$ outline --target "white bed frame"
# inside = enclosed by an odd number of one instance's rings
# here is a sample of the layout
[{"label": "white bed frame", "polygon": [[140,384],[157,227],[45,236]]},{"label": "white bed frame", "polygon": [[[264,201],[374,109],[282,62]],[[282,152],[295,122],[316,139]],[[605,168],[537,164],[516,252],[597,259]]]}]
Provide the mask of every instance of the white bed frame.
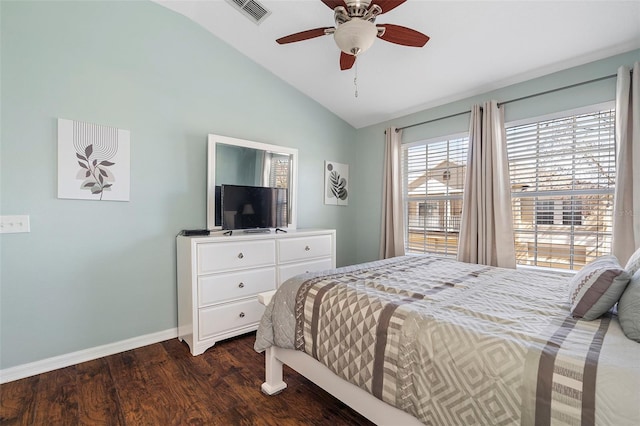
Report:
[{"label": "white bed frame", "polygon": [[[265,365],[265,381],[261,387],[264,394],[274,395],[285,389],[287,385],[283,380],[283,364],[287,365],[377,425],[423,425],[415,417],[386,403],[359,387],[350,383],[336,375],[328,368],[312,357],[301,351],[272,346],[266,350]],[[267,306],[274,292],[259,294],[259,300]]]}]

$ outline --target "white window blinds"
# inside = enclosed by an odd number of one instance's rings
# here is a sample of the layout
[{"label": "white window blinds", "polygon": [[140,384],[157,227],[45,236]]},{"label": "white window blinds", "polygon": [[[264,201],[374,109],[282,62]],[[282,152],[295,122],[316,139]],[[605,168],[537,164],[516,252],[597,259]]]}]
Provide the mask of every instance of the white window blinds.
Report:
[{"label": "white window blinds", "polygon": [[289,155],[269,153],[268,158],[270,162],[270,167],[265,167],[265,170],[269,170],[268,183],[268,187],[287,188],[289,180]]},{"label": "white window blinds", "polygon": [[578,269],[598,256],[610,254],[615,167],[614,110],[606,110],[541,121],[507,128],[507,141],[512,187],[512,197],[517,264],[572,269]]},{"label": "white window blinds", "polygon": [[462,198],[464,186],[468,144],[468,136],[403,145],[403,184],[406,231],[406,253],[435,253],[452,256],[457,254],[458,237],[462,210]]}]

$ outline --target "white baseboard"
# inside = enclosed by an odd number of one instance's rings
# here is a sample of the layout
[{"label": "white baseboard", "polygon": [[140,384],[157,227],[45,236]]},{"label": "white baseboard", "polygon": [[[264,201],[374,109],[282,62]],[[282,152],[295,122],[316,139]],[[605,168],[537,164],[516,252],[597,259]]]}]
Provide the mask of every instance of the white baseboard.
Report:
[{"label": "white baseboard", "polygon": [[24,378],[62,368],[110,355],[156,343],[178,337],[177,327],[163,331],[149,334],[79,351],[45,359],[0,370],[0,383],[4,383]]}]

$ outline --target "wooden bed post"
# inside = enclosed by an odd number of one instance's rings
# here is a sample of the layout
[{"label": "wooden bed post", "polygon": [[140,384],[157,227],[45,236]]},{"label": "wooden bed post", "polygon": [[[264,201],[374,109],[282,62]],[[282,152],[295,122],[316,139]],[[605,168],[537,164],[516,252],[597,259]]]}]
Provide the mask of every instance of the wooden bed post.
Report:
[{"label": "wooden bed post", "polygon": [[287,385],[283,380],[283,363],[276,357],[275,348],[273,347],[266,348],[265,359],[265,371],[266,381],[260,386],[264,394],[271,395],[277,394],[287,387]]}]

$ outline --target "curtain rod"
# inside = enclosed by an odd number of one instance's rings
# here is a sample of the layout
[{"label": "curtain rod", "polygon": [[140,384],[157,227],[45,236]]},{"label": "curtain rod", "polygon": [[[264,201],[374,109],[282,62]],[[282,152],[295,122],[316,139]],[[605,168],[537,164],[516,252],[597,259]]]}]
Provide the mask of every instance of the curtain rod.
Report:
[{"label": "curtain rod", "polygon": [[[567,89],[608,79],[618,76],[616,74],[606,76],[597,78],[557,88],[521,97],[512,99],[498,103],[499,106],[535,97],[548,94]],[[418,126],[442,120],[454,117],[471,113],[471,110],[468,110],[437,118],[402,127],[396,129],[396,132],[409,128]]]}]

